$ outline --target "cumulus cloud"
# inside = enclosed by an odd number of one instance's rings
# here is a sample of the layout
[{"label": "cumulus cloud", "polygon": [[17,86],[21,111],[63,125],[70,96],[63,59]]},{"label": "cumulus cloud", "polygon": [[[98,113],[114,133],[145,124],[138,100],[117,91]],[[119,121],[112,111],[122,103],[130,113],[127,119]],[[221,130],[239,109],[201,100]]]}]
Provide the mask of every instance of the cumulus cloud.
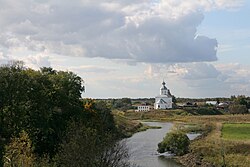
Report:
[{"label": "cumulus cloud", "polygon": [[0,5],[0,47],[8,49],[10,48],[24,46],[30,50],[40,53],[53,53],[61,55],[71,56],[102,57],[110,59],[121,59],[130,62],[148,62],[152,63],[213,61],[217,59],[216,55],[217,41],[208,37],[197,35],[197,28],[204,18],[203,13],[205,11],[217,9],[233,9],[243,4],[242,1],[236,1],[214,0],[210,1],[204,0],[188,0],[184,1],[168,0],[133,0],[123,1],[107,0],[103,1],[97,0],[88,1],[90,0],[60,1],[56,0],[46,1],[25,0],[21,2],[12,0],[1,0]]},{"label": "cumulus cloud", "polygon": [[164,79],[169,87],[175,95],[179,96],[194,97],[202,97],[227,96],[243,94],[250,94],[250,68],[247,66],[241,65],[237,63],[213,64],[214,63],[202,63],[180,63],[169,65],[163,65],[155,64],[149,65],[145,71],[146,76],[151,79],[156,80],[160,80]]},{"label": "cumulus cloud", "polygon": [[223,81],[227,79],[227,74],[222,73],[221,71],[216,68],[213,64],[205,63],[176,63],[178,64],[164,65],[149,65],[147,69],[145,70],[145,74],[147,74],[150,78],[153,76],[157,76],[155,77],[162,76],[168,78],[172,78],[180,80],[187,80],[185,81],[191,80],[195,81],[200,80],[215,79]]},{"label": "cumulus cloud", "polygon": [[229,64],[220,64],[216,65],[216,68],[229,77],[225,80],[225,84],[230,85],[231,92],[234,92],[231,94],[238,94],[249,95],[250,93],[250,67],[248,66],[241,65],[237,63],[233,63]]},{"label": "cumulus cloud", "polygon": [[3,52],[0,51],[0,65],[5,64],[9,61],[8,57],[5,56]]},{"label": "cumulus cloud", "polygon": [[51,64],[49,60],[49,56],[39,54],[37,55],[30,55],[28,56],[24,59],[22,60],[25,62],[25,66],[32,68],[37,69],[41,67],[50,67],[51,65]]},{"label": "cumulus cloud", "polygon": [[199,80],[203,79],[216,78],[220,76],[221,74],[212,64],[202,63],[191,63],[193,64],[177,65],[171,66],[173,71],[177,73],[178,75],[184,79],[193,80]]},{"label": "cumulus cloud", "polygon": [[[49,56],[42,54],[34,54],[28,55],[24,57],[23,56],[21,57],[15,54],[15,53],[27,51],[25,50],[27,49],[18,47],[9,52],[11,55],[6,54],[5,52],[1,52],[0,50],[0,65],[3,64],[8,64],[9,62],[18,60],[23,61],[25,66],[28,67],[36,69],[39,69],[41,67],[50,67],[51,65],[49,58]],[[12,55],[16,55],[14,56],[10,56]]]},{"label": "cumulus cloud", "polygon": [[85,65],[87,66],[72,67],[68,68],[71,70],[80,72],[89,73],[96,73],[100,74],[100,72],[103,76],[103,73],[108,73],[116,71],[117,70],[113,68],[101,67],[90,65]]}]

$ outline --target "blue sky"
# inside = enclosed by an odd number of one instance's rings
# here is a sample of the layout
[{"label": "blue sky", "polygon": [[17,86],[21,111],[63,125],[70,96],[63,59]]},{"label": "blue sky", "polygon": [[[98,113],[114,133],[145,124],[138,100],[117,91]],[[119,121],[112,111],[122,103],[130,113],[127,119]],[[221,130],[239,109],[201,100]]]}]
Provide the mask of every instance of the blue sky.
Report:
[{"label": "blue sky", "polygon": [[250,59],[249,53],[250,35],[250,21],[247,20],[250,15],[250,1],[244,1],[244,3],[241,7],[236,10],[218,10],[210,12],[205,12],[205,18],[199,28],[200,33],[205,34],[211,37],[216,38],[219,44],[228,46],[232,49],[225,53],[221,53],[220,50],[217,54],[219,61],[228,63],[233,62],[237,62],[242,64],[249,65]]},{"label": "blue sky", "polygon": [[102,98],[123,97],[153,97],[157,95],[163,78],[172,94],[178,97],[228,97],[232,95],[250,95],[250,20],[250,1],[244,0],[156,0],[129,0],[125,1],[109,0],[77,0],[73,1],[43,0],[39,1],[31,0],[16,1],[12,0],[1,0],[0,5],[0,63],[3,64],[11,60],[23,60],[28,67],[37,69],[43,66],[50,66],[58,70],[70,70],[78,74],[85,80],[86,90],[82,97]]}]

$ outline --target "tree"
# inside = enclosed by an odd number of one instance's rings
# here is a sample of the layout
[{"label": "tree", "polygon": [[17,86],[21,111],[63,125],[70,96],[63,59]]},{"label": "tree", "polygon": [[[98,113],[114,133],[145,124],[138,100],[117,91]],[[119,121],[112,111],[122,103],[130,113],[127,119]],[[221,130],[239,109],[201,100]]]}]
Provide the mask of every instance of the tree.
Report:
[{"label": "tree", "polygon": [[[106,166],[103,164],[119,164],[119,166],[125,165],[126,150],[123,154],[123,145],[119,145],[118,138],[119,133],[116,128],[110,107],[103,101],[95,101],[90,99],[82,100],[81,93],[85,90],[82,84],[83,80],[74,73],[67,71],[58,71],[51,68],[42,68],[38,71],[24,67],[22,62],[15,62],[8,65],[0,66],[0,157],[3,161],[3,153],[5,154],[5,160],[9,159],[17,164],[26,164],[26,166],[31,166],[31,160],[29,164],[28,158],[33,161],[33,156],[31,152],[38,157],[50,157],[39,160],[42,164],[46,164],[57,154],[61,164],[68,164],[65,166],[71,166],[69,162],[73,164],[72,159],[81,166],[85,166],[84,163],[91,165],[91,162],[95,162],[96,166]],[[24,155],[20,154],[16,155],[12,150],[22,150]],[[78,122],[72,127],[68,128],[69,122]],[[21,142],[29,143],[26,148]],[[5,153],[2,148],[6,148]],[[5,164],[9,164],[6,160]],[[64,138],[65,135],[69,137]]]},{"label": "tree", "polygon": [[241,105],[233,104],[235,105],[230,105],[229,108],[229,113],[234,114],[244,114],[248,113],[248,109],[247,109],[246,105]]},{"label": "tree", "polygon": [[96,167],[119,167],[117,166],[125,167],[129,167],[128,158],[128,154],[127,149],[124,143],[119,142],[110,134],[106,133],[101,135],[97,133],[95,129],[85,127],[85,125],[79,122],[72,122],[67,131],[66,136],[62,144],[61,143],[61,148],[57,156],[56,155],[56,160],[58,165],[64,167],[70,166],[75,167],[81,166]]},{"label": "tree", "polygon": [[[83,108],[81,100],[81,94],[84,89],[82,85],[82,79],[74,73],[67,71],[57,71],[50,68],[42,68],[41,70],[37,71],[27,68],[25,68],[22,62],[13,62],[10,64],[4,65],[0,67],[0,130],[1,138],[4,138],[7,144],[12,136],[18,136],[22,129],[28,132],[34,146],[34,151],[41,156],[43,154],[50,154],[52,157],[57,151],[58,146],[65,131],[68,123],[71,119],[78,119],[82,114]],[[1,143],[0,149],[6,143]]]},{"label": "tree", "polygon": [[172,101],[175,105],[177,101],[177,100],[175,96],[173,94],[172,97]]},{"label": "tree", "polygon": [[25,116],[29,107],[28,100],[27,92],[28,92],[30,88],[29,85],[30,80],[28,76],[24,71],[25,69],[20,62],[16,62],[16,63],[11,64],[0,67],[0,133],[5,135],[2,137],[9,138],[13,135],[18,135],[23,126],[26,126],[28,122]]},{"label": "tree", "polygon": [[158,152],[161,153],[168,151],[179,156],[188,153],[188,152],[190,141],[186,134],[185,134],[181,132],[169,132],[171,133],[167,133],[163,140],[163,141],[158,144]]},{"label": "tree", "polygon": [[132,102],[130,98],[122,98],[120,99],[114,99],[112,103],[112,107],[115,109],[119,109],[123,111],[126,111],[132,108]]},{"label": "tree", "polygon": [[241,105],[246,105],[247,107],[248,101],[247,103],[247,99],[244,95],[241,95],[237,96],[234,100],[234,104]]},{"label": "tree", "polygon": [[86,126],[89,127],[93,127],[91,128],[97,129],[98,133],[107,133],[105,132],[113,133],[117,133],[117,131],[112,113],[110,108],[105,101],[96,101],[92,99],[84,99],[83,101],[84,111],[82,116]]},{"label": "tree", "polygon": [[4,162],[4,167],[30,167],[34,165],[35,161],[35,157],[33,154],[32,142],[31,141],[29,138],[28,134],[24,131],[22,131],[19,136],[18,138],[12,138],[10,143],[5,147]]}]

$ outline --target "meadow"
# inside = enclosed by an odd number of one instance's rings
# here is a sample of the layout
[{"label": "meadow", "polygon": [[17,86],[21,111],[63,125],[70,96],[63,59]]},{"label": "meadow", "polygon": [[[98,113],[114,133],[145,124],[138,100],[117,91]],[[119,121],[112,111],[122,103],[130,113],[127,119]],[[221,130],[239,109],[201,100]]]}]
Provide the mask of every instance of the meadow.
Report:
[{"label": "meadow", "polygon": [[205,166],[209,164],[213,166],[243,166],[241,167],[249,166],[250,162],[250,124],[250,114],[245,115],[226,115],[204,116],[186,116],[178,119],[187,124],[197,124],[197,127],[203,127],[203,135],[191,142],[190,149],[190,153],[178,158],[179,162],[180,161],[186,166],[201,164]]},{"label": "meadow", "polygon": [[223,139],[234,140],[250,140],[250,123],[225,123],[224,125],[223,123],[222,132],[222,137]]}]

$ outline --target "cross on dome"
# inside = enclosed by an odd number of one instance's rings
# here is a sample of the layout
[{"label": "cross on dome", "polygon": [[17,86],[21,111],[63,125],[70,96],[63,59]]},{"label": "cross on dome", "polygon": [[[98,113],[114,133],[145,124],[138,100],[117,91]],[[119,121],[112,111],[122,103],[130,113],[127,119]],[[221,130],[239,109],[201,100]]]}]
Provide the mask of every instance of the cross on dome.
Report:
[{"label": "cross on dome", "polygon": [[167,87],[165,86],[166,84],[164,80],[163,79],[161,90],[167,90]]},{"label": "cross on dome", "polygon": [[162,85],[165,86],[166,84],[164,80],[163,79]]}]

